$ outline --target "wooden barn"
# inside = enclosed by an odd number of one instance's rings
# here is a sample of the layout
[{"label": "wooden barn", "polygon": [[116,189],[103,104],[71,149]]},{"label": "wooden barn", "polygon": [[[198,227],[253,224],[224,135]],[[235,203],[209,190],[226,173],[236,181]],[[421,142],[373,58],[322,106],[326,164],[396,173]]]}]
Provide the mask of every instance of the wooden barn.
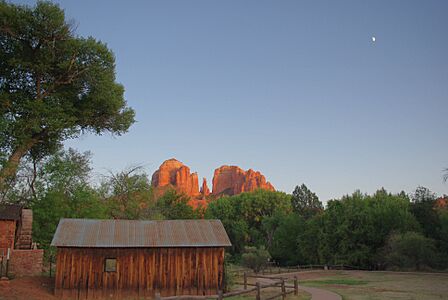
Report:
[{"label": "wooden barn", "polygon": [[60,297],[81,299],[102,298],[153,297],[158,291],[162,296],[175,295],[212,295],[223,289],[224,277],[224,258],[225,248],[232,245],[220,220],[171,220],[153,221],[117,220],[61,219],[52,242],[57,249],[55,284],[55,294]]}]

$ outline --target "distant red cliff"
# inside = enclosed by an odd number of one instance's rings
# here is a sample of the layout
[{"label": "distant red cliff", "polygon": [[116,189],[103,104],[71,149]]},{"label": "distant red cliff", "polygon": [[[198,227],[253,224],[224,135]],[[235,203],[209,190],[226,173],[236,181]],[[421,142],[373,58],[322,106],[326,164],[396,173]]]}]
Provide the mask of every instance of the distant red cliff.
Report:
[{"label": "distant red cliff", "polygon": [[268,182],[266,180],[265,176],[260,173],[260,172],[250,169],[246,171],[236,166],[222,166],[215,170],[213,180],[213,188],[212,193],[215,195],[236,195],[243,192],[248,192],[253,191],[257,189],[262,189],[274,191],[274,187]]},{"label": "distant red cliff", "polygon": [[249,192],[258,189],[262,189],[274,191],[275,189],[260,172],[250,169],[245,171],[236,166],[221,166],[215,170],[212,182],[213,188],[211,192],[208,187],[205,177],[199,190],[198,177],[197,173],[191,173],[190,168],[173,158],[163,162],[157,171],[153,174],[151,183],[157,196],[161,196],[168,188],[172,188],[181,193],[185,194],[191,198],[190,204],[194,207],[202,206],[206,206],[208,202],[207,198],[215,198],[224,195],[236,195],[243,192]]}]

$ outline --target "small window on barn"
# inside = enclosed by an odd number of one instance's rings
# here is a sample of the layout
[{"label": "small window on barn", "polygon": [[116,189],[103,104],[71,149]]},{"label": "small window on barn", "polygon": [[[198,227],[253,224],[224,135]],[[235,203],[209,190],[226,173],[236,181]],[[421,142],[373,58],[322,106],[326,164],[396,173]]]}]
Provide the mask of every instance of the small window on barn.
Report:
[{"label": "small window on barn", "polygon": [[117,263],[116,258],[106,258],[105,261],[104,271],[107,272],[116,272]]}]

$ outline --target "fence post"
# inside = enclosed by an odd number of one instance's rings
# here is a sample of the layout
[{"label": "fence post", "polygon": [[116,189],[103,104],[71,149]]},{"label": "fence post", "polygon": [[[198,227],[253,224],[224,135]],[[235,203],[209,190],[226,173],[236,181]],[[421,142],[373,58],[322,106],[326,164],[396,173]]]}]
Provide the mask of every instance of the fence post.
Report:
[{"label": "fence post", "polygon": [[298,277],[296,274],[294,277],[294,295],[298,296],[296,295],[298,295]]},{"label": "fence post", "polygon": [[247,288],[247,274],[245,271],[243,275],[244,277],[244,290],[248,289]]},{"label": "fence post", "polygon": [[285,279],[282,279],[281,287],[282,293],[282,299],[285,300],[286,296],[286,290],[285,283]]},{"label": "fence post", "polygon": [[155,295],[155,300],[161,300],[161,297],[160,292],[156,292]]},{"label": "fence post", "polygon": [[256,282],[256,300],[261,300],[261,286],[260,282]]},{"label": "fence post", "polygon": [[224,291],[220,290],[218,292],[218,300],[222,300],[223,298],[223,292]]}]

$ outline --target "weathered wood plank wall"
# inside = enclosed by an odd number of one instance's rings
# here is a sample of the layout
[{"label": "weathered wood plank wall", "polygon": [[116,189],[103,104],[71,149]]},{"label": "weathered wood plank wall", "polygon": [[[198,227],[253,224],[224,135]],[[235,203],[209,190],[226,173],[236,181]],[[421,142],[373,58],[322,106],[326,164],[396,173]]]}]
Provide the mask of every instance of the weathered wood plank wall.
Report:
[{"label": "weathered wood plank wall", "polygon": [[[64,298],[75,298],[79,299],[94,298],[121,298],[129,296],[141,297],[154,296],[155,292],[160,292],[162,296],[175,295],[206,295],[215,294],[223,287],[224,265],[224,248],[219,247],[205,248],[58,248],[56,264],[55,287],[55,294]],[[104,272],[105,258],[117,258],[116,272]]]}]

